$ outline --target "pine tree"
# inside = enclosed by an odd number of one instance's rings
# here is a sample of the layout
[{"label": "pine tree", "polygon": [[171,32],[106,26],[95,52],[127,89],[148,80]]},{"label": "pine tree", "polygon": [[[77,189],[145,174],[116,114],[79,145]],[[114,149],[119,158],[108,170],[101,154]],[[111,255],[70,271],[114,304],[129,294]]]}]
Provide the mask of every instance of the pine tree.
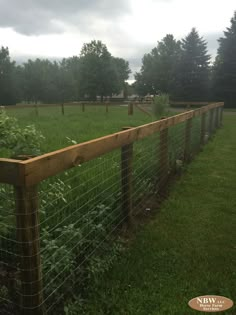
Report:
[{"label": "pine tree", "polygon": [[182,50],[182,53],[177,75],[177,84],[175,92],[176,97],[182,100],[190,100],[194,101],[207,100],[209,92],[209,80],[210,70],[209,66],[210,60],[210,56],[207,52],[207,45],[205,40],[201,37],[199,35],[195,28],[193,28],[186,38],[182,40],[181,46]]},{"label": "pine tree", "polygon": [[219,39],[219,45],[218,54],[214,66],[213,76],[213,80],[214,94],[217,99],[224,101],[226,106],[231,107],[236,107],[236,11],[231,21],[231,25],[224,33],[224,37]]}]

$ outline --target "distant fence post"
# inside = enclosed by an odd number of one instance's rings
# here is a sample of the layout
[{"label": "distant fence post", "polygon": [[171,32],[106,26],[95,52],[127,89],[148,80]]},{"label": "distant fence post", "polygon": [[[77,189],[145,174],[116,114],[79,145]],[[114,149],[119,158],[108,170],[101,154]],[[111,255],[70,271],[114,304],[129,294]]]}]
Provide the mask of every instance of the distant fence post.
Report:
[{"label": "distant fence post", "polygon": [[86,104],[82,103],[82,112],[85,112],[85,105]]},{"label": "distant fence post", "polygon": [[36,116],[39,116],[38,106],[39,105],[35,104],[35,112]]},{"label": "distant fence post", "polygon": [[20,314],[27,315],[44,315],[43,306],[43,292],[42,275],[40,253],[40,242],[39,223],[38,192],[36,186],[28,187],[19,187],[15,186],[16,216],[17,238],[19,245],[20,266],[21,280],[21,293],[20,298],[21,310]]},{"label": "distant fence post", "polygon": [[186,121],[185,132],[185,139],[184,156],[184,160],[185,162],[189,162],[191,158],[191,139],[192,123],[192,118],[191,118]]},{"label": "distant fence post", "polygon": [[106,107],[106,113],[108,113],[108,103],[107,101],[105,105]]},{"label": "distant fence post", "polygon": [[205,140],[206,128],[206,113],[203,113],[201,116],[201,133],[200,140],[200,144],[203,145],[205,144]]},{"label": "distant fence post", "polygon": [[[168,128],[166,128],[160,131],[159,154],[159,158],[160,176],[160,186],[163,186],[159,188],[163,188],[165,186],[168,179],[169,165],[168,143]],[[162,120],[166,118],[164,117],[163,117]]]},{"label": "distant fence post", "polygon": [[133,102],[130,102],[128,105],[128,115],[133,115]]},{"label": "distant fence post", "polygon": [[[132,223],[132,171],[133,149],[133,144],[131,143],[132,144],[128,144],[121,147],[121,179],[122,207],[123,213],[126,219],[125,220],[125,221],[129,227]],[[132,128],[133,127],[123,127],[122,130],[128,130]]]},{"label": "distant fence post", "polygon": [[64,107],[64,103],[62,103],[61,106],[61,111],[62,115],[65,115]]}]

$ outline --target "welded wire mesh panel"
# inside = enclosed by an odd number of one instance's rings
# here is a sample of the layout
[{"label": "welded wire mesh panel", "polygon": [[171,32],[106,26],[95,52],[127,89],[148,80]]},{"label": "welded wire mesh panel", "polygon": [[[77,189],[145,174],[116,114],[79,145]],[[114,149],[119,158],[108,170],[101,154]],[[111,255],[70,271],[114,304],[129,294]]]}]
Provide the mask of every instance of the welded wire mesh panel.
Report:
[{"label": "welded wire mesh panel", "polygon": [[192,119],[191,137],[190,146],[191,154],[192,158],[198,152],[200,148],[201,130],[201,117],[196,117]]},{"label": "welded wire mesh panel", "polygon": [[133,215],[138,215],[150,210],[150,205],[151,199],[158,189],[157,185],[159,162],[159,132],[152,135],[134,143],[133,148],[134,152],[133,157],[133,164],[132,162],[133,172],[132,176],[133,180],[133,191],[132,195],[133,203]]},{"label": "welded wire mesh panel", "polygon": [[0,184],[0,314],[14,314],[17,310],[18,299],[17,295],[18,273],[18,266],[19,258],[17,236],[16,230],[15,207],[15,203],[13,187],[9,185]]},{"label": "welded wire mesh panel", "polygon": [[59,307],[65,297],[76,291],[75,286],[78,285],[81,291],[89,275],[88,269],[92,268],[91,261],[96,261],[96,257],[105,255],[108,250],[112,236],[113,231],[118,228],[124,219],[124,214],[121,210],[121,190],[120,167],[120,149],[99,158],[78,166],[74,169],[59,177],[46,181],[41,185],[40,196],[41,238],[41,252],[43,271],[43,278],[44,288],[43,290],[46,312],[51,314]]},{"label": "welded wire mesh panel", "polygon": [[170,171],[175,171],[180,168],[182,167],[183,162],[184,158],[185,142],[185,136],[186,122],[183,122],[169,128],[168,135],[168,143],[169,161]]},{"label": "welded wire mesh panel", "polygon": [[[141,140],[131,143],[91,161],[77,166],[70,170],[40,183],[37,191],[36,187],[16,187],[0,184],[0,314],[20,314],[19,306],[33,310],[32,305],[44,308],[45,314],[63,314],[63,303],[72,295],[83,294],[90,281],[96,274],[105,270],[115,257],[114,252],[119,246],[115,241],[123,228],[125,222],[128,227],[128,218],[148,213],[152,208],[154,199],[162,194],[169,178],[174,173],[182,170],[184,163],[197,152],[200,146],[201,134],[201,117],[199,116],[156,133]],[[213,129],[215,116],[206,112],[205,136],[206,142]],[[29,301],[29,305],[23,305],[21,301]]]}]

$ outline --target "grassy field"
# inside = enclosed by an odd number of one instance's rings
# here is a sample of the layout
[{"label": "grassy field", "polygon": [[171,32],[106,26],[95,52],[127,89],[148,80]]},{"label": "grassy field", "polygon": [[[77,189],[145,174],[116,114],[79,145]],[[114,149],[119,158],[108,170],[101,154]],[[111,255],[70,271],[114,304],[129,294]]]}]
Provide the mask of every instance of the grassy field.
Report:
[{"label": "grassy field", "polygon": [[[195,159],[181,178],[171,189],[169,198],[162,205],[160,211],[148,225],[134,232],[135,239],[125,252],[108,273],[97,280],[97,286],[91,291],[89,301],[86,308],[79,309],[81,314],[146,315],[188,315],[200,313],[190,309],[186,303],[195,296],[211,294],[220,295],[233,299],[235,304],[236,292],[236,246],[236,217],[235,213],[236,205],[235,193],[236,189],[236,116],[224,115],[224,128],[219,130],[215,138],[205,147],[203,152]],[[236,315],[236,306],[229,310],[220,314]]]},{"label": "grassy field", "polygon": [[29,124],[34,124],[36,127],[47,139],[42,148],[42,152],[48,152],[65,147],[71,144],[66,137],[74,140],[80,143],[89,140],[112,133],[120,131],[123,126],[136,126],[151,122],[155,119],[137,110],[135,112],[133,116],[128,116],[128,110],[127,106],[111,106],[108,113],[105,112],[105,107],[92,105],[92,106],[85,106],[85,112],[82,112],[81,107],[69,106],[65,108],[65,116],[62,115],[60,107],[39,108],[39,116],[36,116],[35,110],[31,108],[27,109],[14,109],[7,111],[8,115],[14,116],[18,119],[21,126],[25,126]]}]

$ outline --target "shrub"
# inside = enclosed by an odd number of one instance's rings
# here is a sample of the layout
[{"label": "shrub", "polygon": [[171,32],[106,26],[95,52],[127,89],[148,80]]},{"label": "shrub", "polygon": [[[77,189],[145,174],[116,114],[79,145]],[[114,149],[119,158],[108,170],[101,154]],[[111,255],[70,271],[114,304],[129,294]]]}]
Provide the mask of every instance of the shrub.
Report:
[{"label": "shrub", "polygon": [[40,132],[36,130],[35,126],[31,125],[22,128],[18,125],[18,121],[14,118],[7,115],[5,110],[0,109],[0,145],[1,149],[8,149],[12,157],[16,157],[18,155],[39,155],[41,152],[40,147],[42,142],[45,138]]},{"label": "shrub", "polygon": [[167,94],[161,94],[160,96],[156,96],[154,97],[153,108],[153,113],[156,117],[160,117],[160,116],[165,114],[168,111],[169,107],[169,95]]}]

